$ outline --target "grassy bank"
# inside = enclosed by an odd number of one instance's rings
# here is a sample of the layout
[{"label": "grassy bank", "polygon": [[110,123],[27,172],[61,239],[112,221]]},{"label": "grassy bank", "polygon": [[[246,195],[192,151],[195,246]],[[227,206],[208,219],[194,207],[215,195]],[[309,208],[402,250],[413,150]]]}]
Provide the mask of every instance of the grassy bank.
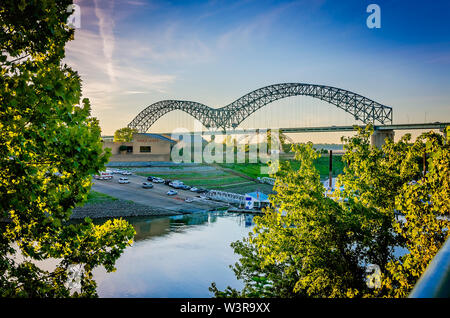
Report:
[{"label": "grassy bank", "polygon": [[99,203],[112,202],[118,200],[118,199],[109,195],[98,192],[91,190],[88,195],[87,200],[84,204],[95,204]]},{"label": "grassy bank", "polygon": [[208,189],[214,189],[237,193],[245,193],[257,190],[263,191],[267,193],[271,191],[271,186],[260,184],[248,178],[246,174],[242,175],[234,171],[224,170],[217,166],[217,169],[200,172],[194,172],[187,167],[183,172],[183,168],[172,171],[168,171],[163,173],[145,172],[136,172],[136,174],[146,177],[150,176],[159,177],[172,180],[179,180],[190,186],[201,187]]},{"label": "grassy bank", "polygon": [[[268,174],[261,174],[261,169],[267,165],[260,163],[236,163],[228,164],[219,164],[219,166],[226,169],[230,169],[239,173],[241,173],[252,178],[263,177],[268,177]],[[316,168],[319,172],[322,179],[328,178],[329,174],[329,156],[324,156],[317,159],[314,163]],[[332,157],[332,174],[334,177],[343,172],[344,165],[342,161],[342,156],[336,156],[336,155]],[[298,169],[300,165],[299,161],[293,160],[282,160],[290,162],[292,169]]]},{"label": "grassy bank", "polygon": [[[245,193],[257,190],[267,193],[271,192],[272,186],[254,181],[258,177],[269,176],[266,174],[262,174],[261,169],[267,166],[262,163],[233,163],[231,164],[223,163],[213,165],[218,169],[199,172],[194,172],[188,168],[178,167],[172,171],[144,172],[136,172],[136,174],[146,177],[150,176],[159,177],[172,180],[179,180],[190,186],[201,187],[209,189],[214,189],[238,193]],[[326,155],[317,159],[314,164],[316,168],[319,172],[322,180],[328,178],[329,174],[329,157]],[[334,156],[333,161],[332,175],[336,176],[342,172],[344,165],[342,161],[342,156]],[[300,164],[297,160],[283,160],[289,161],[293,169],[298,169]]]},{"label": "grassy bank", "polygon": [[136,174],[147,177],[149,176],[160,177],[166,179],[175,180],[179,180],[191,186],[210,188],[215,188],[226,185],[229,185],[252,182],[247,179],[225,172],[218,170],[217,172],[199,173],[193,173],[191,172],[181,173],[178,169],[177,173],[173,173],[157,174],[153,173],[137,172]]}]

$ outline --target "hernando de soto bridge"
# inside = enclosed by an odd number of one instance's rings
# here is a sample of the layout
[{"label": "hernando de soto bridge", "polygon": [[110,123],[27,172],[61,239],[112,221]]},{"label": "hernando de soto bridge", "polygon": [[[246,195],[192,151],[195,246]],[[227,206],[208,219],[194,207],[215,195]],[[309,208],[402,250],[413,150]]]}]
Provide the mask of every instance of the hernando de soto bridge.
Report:
[{"label": "hernando de soto bridge", "polygon": [[[392,107],[384,105],[356,93],[346,90],[334,87],[322,85],[301,83],[283,83],[263,87],[248,93],[230,104],[216,109],[197,102],[180,100],[165,100],[157,102],[145,108],[127,126],[136,129],[140,132],[146,132],[161,117],[169,112],[176,110],[181,110],[189,114],[201,122],[212,133],[216,134],[221,130],[233,129],[233,133],[239,133],[243,131],[236,129],[240,123],[257,110],[274,101],[293,96],[309,96],[330,103],[352,115],[357,124],[359,120],[363,124],[373,124],[375,131],[372,137],[372,144],[379,146],[383,144],[386,137],[393,138],[394,130],[401,129],[444,129],[449,123],[409,124],[393,125],[393,111]],[[288,128],[280,128],[284,133],[334,131],[352,131],[354,126],[332,126],[330,127]]]}]

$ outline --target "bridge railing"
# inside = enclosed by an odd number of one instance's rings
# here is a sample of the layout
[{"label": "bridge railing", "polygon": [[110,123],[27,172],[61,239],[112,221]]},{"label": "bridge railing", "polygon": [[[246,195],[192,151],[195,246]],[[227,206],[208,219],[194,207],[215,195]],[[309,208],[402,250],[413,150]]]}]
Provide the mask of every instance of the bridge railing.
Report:
[{"label": "bridge railing", "polygon": [[245,203],[245,196],[241,194],[234,193],[216,190],[210,190],[206,195],[208,198],[229,203],[234,203],[238,204]]},{"label": "bridge railing", "polygon": [[258,178],[258,181],[261,183],[265,183],[270,185],[274,185],[276,180],[275,178],[263,177],[262,178]]}]

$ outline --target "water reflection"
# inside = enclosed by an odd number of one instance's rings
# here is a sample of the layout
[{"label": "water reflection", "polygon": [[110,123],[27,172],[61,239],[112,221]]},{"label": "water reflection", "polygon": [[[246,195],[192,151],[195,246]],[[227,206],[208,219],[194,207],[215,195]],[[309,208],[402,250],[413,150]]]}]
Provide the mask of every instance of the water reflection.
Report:
[{"label": "water reflection", "polygon": [[[224,212],[216,212],[214,213],[197,213],[166,217],[136,217],[127,219],[129,223],[133,226],[136,232],[134,239],[135,242],[165,235],[175,232],[181,233],[191,229],[195,226],[207,226],[212,223],[216,222],[217,218],[224,216]],[[240,215],[235,215],[238,224],[240,225],[243,222],[239,221],[245,217]],[[252,226],[249,222],[247,226]]]},{"label": "water reflection", "polygon": [[233,253],[230,243],[247,236],[253,225],[251,215],[230,214],[225,212],[204,212],[185,215],[166,217],[131,218],[127,220],[137,230],[133,246],[126,249],[122,255],[116,263],[117,271],[113,273],[107,273],[102,269],[98,269],[93,273],[98,284],[99,297],[212,297],[208,289],[213,280],[221,290],[229,285],[236,288],[242,288],[242,283],[236,280],[235,276],[229,266],[237,261],[239,256]]},{"label": "water reflection", "polygon": [[248,215],[240,214],[229,215],[227,212],[215,212],[211,213],[197,213],[166,217],[136,217],[127,219],[129,223],[133,226],[136,232],[134,239],[135,242],[169,234],[172,232],[178,232],[180,233],[189,230],[195,226],[206,226],[217,221],[218,217],[233,217],[239,226],[250,227],[254,226],[253,219],[253,215],[247,214]]}]

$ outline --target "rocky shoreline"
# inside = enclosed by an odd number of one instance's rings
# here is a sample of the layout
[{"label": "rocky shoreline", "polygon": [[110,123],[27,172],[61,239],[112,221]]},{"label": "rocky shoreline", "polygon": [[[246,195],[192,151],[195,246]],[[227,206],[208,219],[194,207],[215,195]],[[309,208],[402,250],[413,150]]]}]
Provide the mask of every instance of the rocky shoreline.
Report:
[{"label": "rocky shoreline", "polygon": [[168,216],[179,215],[180,213],[166,209],[156,208],[128,201],[118,199],[118,200],[94,203],[87,203],[83,206],[74,208],[70,219],[84,219],[86,216],[92,219],[99,218],[118,218],[122,217],[145,216]]}]

